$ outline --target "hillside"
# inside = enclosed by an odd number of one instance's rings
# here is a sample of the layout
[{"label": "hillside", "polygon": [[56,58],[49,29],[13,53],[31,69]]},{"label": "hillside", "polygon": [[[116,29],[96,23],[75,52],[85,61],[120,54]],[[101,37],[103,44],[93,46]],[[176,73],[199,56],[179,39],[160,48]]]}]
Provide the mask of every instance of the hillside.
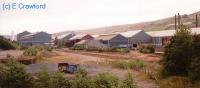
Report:
[{"label": "hillside", "polygon": [[[120,32],[125,31],[136,30],[140,29],[141,30],[150,31],[161,30],[165,30],[174,29],[174,17],[168,17],[170,18],[166,18],[159,20],[149,22],[145,22],[133,24],[120,25],[114,26],[104,27],[91,29],[85,30],[77,31],[74,33],[79,33],[96,34],[103,34],[107,33]],[[200,14],[200,11],[195,13],[189,14],[187,14],[181,15],[181,21],[182,23],[187,25],[191,27],[194,27],[195,25],[195,14]],[[67,31],[65,32],[61,32],[58,34],[62,33],[60,34],[65,33],[69,31]],[[200,18],[198,19],[199,21],[200,19]]]}]

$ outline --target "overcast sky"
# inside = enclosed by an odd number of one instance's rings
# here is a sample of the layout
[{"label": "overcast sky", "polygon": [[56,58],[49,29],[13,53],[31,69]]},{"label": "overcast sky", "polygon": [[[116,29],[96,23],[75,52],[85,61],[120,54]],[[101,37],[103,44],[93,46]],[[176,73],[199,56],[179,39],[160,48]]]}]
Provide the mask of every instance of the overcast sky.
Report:
[{"label": "overcast sky", "polygon": [[200,0],[0,0],[0,4],[7,2],[17,2],[42,3],[46,3],[47,7],[45,10],[26,10],[22,11],[18,10],[10,11],[6,11],[0,10],[0,35],[4,34],[11,34],[12,29],[16,33],[23,32],[21,31],[27,30],[31,32],[44,31],[51,33],[70,30],[81,30],[85,29],[92,28],[107,26],[125,24],[129,24],[147,21],[155,20],[167,17],[174,16],[175,13],[188,14],[195,12],[200,11]]}]

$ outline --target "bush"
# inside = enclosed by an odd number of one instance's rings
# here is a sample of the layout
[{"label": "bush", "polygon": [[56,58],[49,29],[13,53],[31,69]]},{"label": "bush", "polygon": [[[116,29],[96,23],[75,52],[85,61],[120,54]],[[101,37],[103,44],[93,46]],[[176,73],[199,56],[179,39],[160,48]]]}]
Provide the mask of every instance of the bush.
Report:
[{"label": "bush", "polygon": [[72,81],[72,85],[71,88],[92,88],[93,87],[92,82],[87,76],[87,73],[85,69],[81,67],[79,67],[75,73],[75,78],[76,76],[75,80]]},{"label": "bush", "polygon": [[160,88],[190,88],[191,83],[190,83],[188,79],[184,77],[180,77],[174,76],[175,77],[170,77],[161,81],[160,84]]},{"label": "bush", "polygon": [[51,75],[49,73],[47,68],[46,67],[42,67],[38,73],[36,75],[37,78],[34,83],[34,88],[51,88]]},{"label": "bush", "polygon": [[151,45],[144,45],[140,47],[139,50],[141,53],[155,53],[155,48]]},{"label": "bush", "polygon": [[23,55],[28,56],[36,56],[38,52],[37,49],[33,47],[30,47],[24,51],[23,54]]},{"label": "bush", "polygon": [[118,88],[118,84],[119,82],[118,77],[109,73],[100,73],[96,75],[94,79],[94,82],[95,88]]},{"label": "bush", "polygon": [[136,82],[134,80],[132,75],[130,75],[132,74],[128,72],[126,75],[124,81],[123,79],[119,87],[120,88],[137,88]]},{"label": "bush", "polygon": [[84,50],[84,47],[83,46],[75,45],[69,49],[76,50]]},{"label": "bush", "polygon": [[139,60],[132,60],[128,61],[115,61],[111,63],[113,67],[123,69],[134,69],[138,70],[144,67],[145,65],[145,63],[143,61]]},{"label": "bush", "polygon": [[26,73],[25,68],[24,70],[24,65],[20,64],[20,63],[15,61],[11,59],[12,60],[7,61],[9,62],[5,64],[0,64],[0,88],[31,88],[33,87],[32,76],[30,74]]},{"label": "bush", "polygon": [[51,88],[70,88],[71,86],[71,84],[69,80],[65,77],[64,78],[64,74],[61,72],[59,71],[55,73],[51,78]]},{"label": "bush", "polygon": [[4,38],[5,37],[0,36],[0,49],[6,50],[15,49],[19,48],[19,45],[16,43]]}]

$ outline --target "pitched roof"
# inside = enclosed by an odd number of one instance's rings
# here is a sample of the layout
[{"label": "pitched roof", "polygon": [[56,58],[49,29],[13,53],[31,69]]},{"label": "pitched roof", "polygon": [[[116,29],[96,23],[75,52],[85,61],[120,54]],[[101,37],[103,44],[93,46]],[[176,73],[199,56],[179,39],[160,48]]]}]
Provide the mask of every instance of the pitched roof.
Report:
[{"label": "pitched roof", "polygon": [[120,34],[112,33],[114,34],[110,34],[100,35],[95,39],[100,40],[109,40],[113,38],[118,35]]},{"label": "pitched roof", "polygon": [[[36,35],[40,33],[43,33],[41,32],[34,32],[36,33],[29,34],[21,37],[21,39],[25,39],[32,38]],[[44,33],[46,33],[45,31]]]},{"label": "pitched roof", "polygon": [[145,32],[148,34],[153,37],[166,37],[173,36],[175,34],[175,30],[164,30],[162,31],[157,31]]},{"label": "pitched roof", "polygon": [[[161,31],[154,31],[148,32],[146,33],[153,37],[167,37],[172,36],[177,32],[174,30],[165,30]],[[200,28],[191,28],[191,32],[194,34],[200,34]]]},{"label": "pitched roof", "polygon": [[88,34],[78,34],[80,35],[75,35],[75,36],[69,39],[70,40],[80,39],[87,35]]},{"label": "pitched roof", "polygon": [[122,35],[128,38],[131,37],[132,37],[142,31],[144,30],[135,30],[133,31],[128,31],[120,33]]},{"label": "pitched roof", "polygon": [[72,34],[76,35],[73,33],[67,33],[62,35],[57,36],[57,39],[61,39]]}]

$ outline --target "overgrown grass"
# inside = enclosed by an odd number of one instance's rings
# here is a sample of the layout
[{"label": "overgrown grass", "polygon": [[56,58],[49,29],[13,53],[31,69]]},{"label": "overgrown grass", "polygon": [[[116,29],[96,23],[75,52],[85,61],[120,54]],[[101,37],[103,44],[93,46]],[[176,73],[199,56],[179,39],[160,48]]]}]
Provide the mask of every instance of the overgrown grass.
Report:
[{"label": "overgrown grass", "polygon": [[125,69],[133,69],[138,70],[143,68],[144,66],[145,68],[145,63],[143,61],[139,60],[130,60],[126,61],[115,61],[111,62],[112,67],[116,68]]}]

